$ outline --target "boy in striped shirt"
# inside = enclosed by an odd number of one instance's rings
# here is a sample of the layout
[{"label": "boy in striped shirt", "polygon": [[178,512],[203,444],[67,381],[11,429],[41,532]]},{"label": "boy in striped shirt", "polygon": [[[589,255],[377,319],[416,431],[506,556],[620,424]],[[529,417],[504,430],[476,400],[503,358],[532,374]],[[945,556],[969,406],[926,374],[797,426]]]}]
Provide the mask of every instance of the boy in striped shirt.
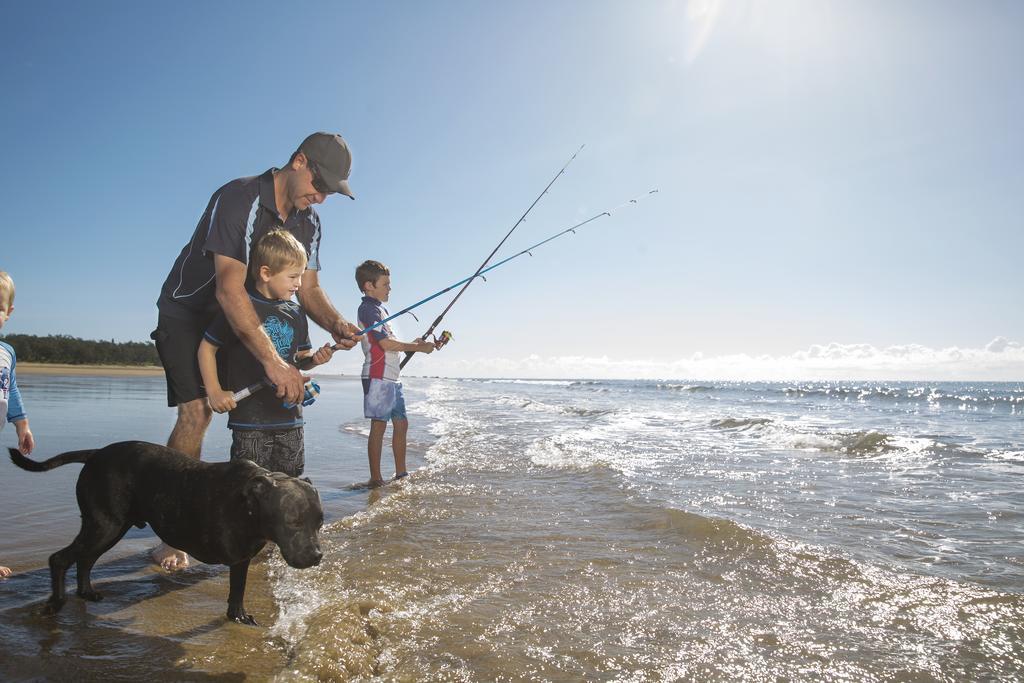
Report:
[{"label": "boy in striped shirt", "polygon": [[[418,338],[411,342],[403,342],[396,339],[389,325],[385,324],[367,332],[361,342],[365,358],[362,373],[364,397],[364,416],[372,421],[368,443],[368,457],[370,472],[369,486],[376,487],[385,484],[381,472],[381,459],[384,437],[388,420],[392,422],[392,447],[395,464],[395,480],[408,476],[406,465],[406,452],[408,423],[399,375],[400,371],[400,353],[405,352],[431,353],[436,348],[434,343]],[[358,323],[362,330],[383,320],[388,314],[382,305],[388,301],[391,288],[389,268],[377,261],[368,260],[357,267],[355,275],[357,286],[364,295],[358,311]]]}]

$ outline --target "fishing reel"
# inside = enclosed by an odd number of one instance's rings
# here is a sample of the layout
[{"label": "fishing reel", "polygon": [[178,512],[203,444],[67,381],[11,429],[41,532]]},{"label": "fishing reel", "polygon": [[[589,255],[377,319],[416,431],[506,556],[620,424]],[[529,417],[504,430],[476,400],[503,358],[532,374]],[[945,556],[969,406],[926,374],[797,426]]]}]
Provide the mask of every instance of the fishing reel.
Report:
[{"label": "fishing reel", "polygon": [[439,335],[431,335],[434,337],[434,341],[435,349],[439,350],[452,340],[453,336],[450,331],[445,330]]},{"label": "fishing reel", "polygon": [[[304,385],[304,396],[301,405],[305,407],[313,404],[320,393],[320,387],[312,378]],[[282,404],[285,408],[290,409],[297,406],[297,404],[286,402]]]}]

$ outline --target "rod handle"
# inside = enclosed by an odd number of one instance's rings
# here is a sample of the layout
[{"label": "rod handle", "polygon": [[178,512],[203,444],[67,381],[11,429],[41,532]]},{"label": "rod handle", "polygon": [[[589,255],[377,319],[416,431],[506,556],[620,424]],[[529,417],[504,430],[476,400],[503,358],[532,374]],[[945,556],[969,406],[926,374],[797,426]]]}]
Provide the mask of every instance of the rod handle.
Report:
[{"label": "rod handle", "polygon": [[267,386],[266,380],[262,380],[234,393],[232,398],[236,403],[247,398]]}]

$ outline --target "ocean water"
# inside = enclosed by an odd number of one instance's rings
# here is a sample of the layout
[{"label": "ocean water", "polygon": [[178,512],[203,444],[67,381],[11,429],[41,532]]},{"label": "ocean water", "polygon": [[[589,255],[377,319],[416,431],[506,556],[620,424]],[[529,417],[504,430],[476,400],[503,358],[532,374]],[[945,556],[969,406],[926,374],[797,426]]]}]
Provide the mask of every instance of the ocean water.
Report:
[{"label": "ocean water", "polygon": [[[349,483],[365,479],[365,433],[357,382],[325,379],[320,401],[307,413],[308,472],[320,490],[329,521],[322,533],[325,561],[314,570],[292,570],[273,551],[251,571],[248,607],[266,625],[253,629],[223,622],[227,575],[221,568],[201,567],[171,578],[146,566],[143,549],[154,540],[137,531],[101,570],[114,604],[76,604],[49,621],[33,611],[49,590],[44,557],[65,542],[43,528],[77,515],[71,495],[75,473],[18,474],[0,500],[0,514],[10,515],[10,486],[36,520],[28,538],[17,519],[0,521],[0,559],[15,553],[22,575],[0,585],[0,645],[17,660],[0,671],[12,678],[59,674],[70,660],[80,670],[130,678],[170,672],[185,678],[216,676],[287,680],[620,681],[733,680],[964,681],[1024,678],[1024,384],[766,383],[464,380],[415,378],[406,380],[415,475],[379,491],[352,490]],[[26,397],[71,435],[94,423],[89,439],[164,438],[172,417],[161,403],[161,381],[137,384],[130,398],[115,380],[96,380],[86,414],[77,414],[52,396],[75,403],[75,391],[59,378],[36,378]],[[226,451],[226,431],[215,426],[206,452]],[[96,425],[96,410],[116,417]],[[29,478],[52,477],[44,488]]]}]

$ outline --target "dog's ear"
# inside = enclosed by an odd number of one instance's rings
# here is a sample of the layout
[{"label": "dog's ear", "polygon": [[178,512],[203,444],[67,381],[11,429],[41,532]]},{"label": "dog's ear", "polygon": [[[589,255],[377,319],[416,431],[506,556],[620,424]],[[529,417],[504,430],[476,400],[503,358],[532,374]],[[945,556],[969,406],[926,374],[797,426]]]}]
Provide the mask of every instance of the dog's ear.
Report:
[{"label": "dog's ear", "polygon": [[309,477],[304,477],[300,479],[302,481],[310,485],[310,486],[316,494],[319,501],[320,499],[320,495],[318,490],[315,485]]},{"label": "dog's ear", "polygon": [[259,500],[271,489],[276,486],[276,482],[269,476],[265,474],[251,478],[245,485],[243,491],[248,513],[251,517],[259,514]]}]

